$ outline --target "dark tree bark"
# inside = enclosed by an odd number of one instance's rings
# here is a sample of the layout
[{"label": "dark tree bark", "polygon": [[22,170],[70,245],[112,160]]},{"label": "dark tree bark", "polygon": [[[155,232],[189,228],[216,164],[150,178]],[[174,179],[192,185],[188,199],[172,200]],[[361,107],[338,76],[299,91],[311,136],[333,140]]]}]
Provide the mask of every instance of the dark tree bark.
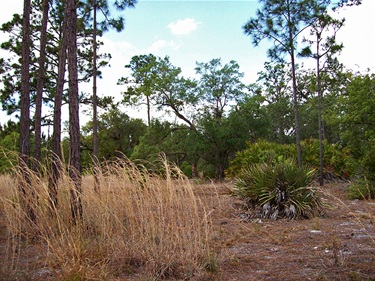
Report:
[{"label": "dark tree bark", "polygon": [[24,0],[23,24],[22,39],[22,61],[21,86],[20,107],[21,111],[20,120],[20,138],[19,151],[21,160],[27,167],[29,166],[30,146],[30,85],[29,81],[30,77],[29,71],[30,57],[30,18],[31,6],[30,0]]},{"label": "dark tree bark", "polygon": [[30,220],[35,221],[36,217],[33,206],[35,203],[35,194],[32,190],[29,171],[30,165],[30,90],[30,81],[29,83],[30,76],[29,72],[30,58],[30,24],[31,2],[30,0],[24,0],[23,22],[22,33],[22,55],[21,78],[21,84],[20,107],[21,110],[20,119],[19,155],[20,181],[19,180],[20,198],[22,208],[24,209]]},{"label": "dark tree bark", "polygon": [[316,60],[317,66],[316,71],[317,79],[318,101],[318,111],[319,141],[319,180],[320,186],[324,186],[324,181],[323,162],[323,136],[322,115],[322,94],[321,85],[320,64],[320,58],[319,56],[320,52],[319,48],[320,38],[319,34],[317,34],[317,53],[318,55]]},{"label": "dark tree bark", "polygon": [[34,151],[34,155],[33,170],[37,172],[39,171],[39,166],[41,162],[41,124],[42,106],[42,102],[43,90],[45,79],[45,68],[46,54],[47,32],[47,26],[49,6],[49,0],[43,0],[43,4],[42,11],[43,11],[42,24],[40,32],[40,48],[39,65],[37,83],[36,101],[35,118],[35,130]]},{"label": "dark tree bark", "polygon": [[56,90],[54,104],[53,128],[52,141],[52,154],[50,159],[51,163],[51,170],[49,180],[49,194],[51,210],[56,210],[58,203],[57,192],[58,194],[58,181],[60,177],[62,160],[61,141],[61,114],[62,100],[64,85],[64,80],[66,68],[67,50],[67,42],[66,29],[67,21],[68,20],[64,19],[63,27],[60,50],[58,69],[58,73]]},{"label": "dark tree bark", "polygon": [[72,218],[74,223],[76,223],[82,218],[83,212],[81,198],[82,191],[81,186],[81,172],[80,149],[80,134],[79,111],[79,93],[78,89],[77,44],[77,6],[75,0],[67,0],[67,36],[68,42],[67,46],[68,54],[67,56],[68,60],[69,82],[69,124],[70,146],[70,153],[69,174],[74,186],[70,188]]},{"label": "dark tree bark", "polygon": [[96,0],[94,0],[94,13],[93,22],[94,20],[93,27],[93,150],[94,172],[94,188],[97,193],[100,189],[99,180],[99,175],[98,144],[98,131],[97,108],[97,5]]}]

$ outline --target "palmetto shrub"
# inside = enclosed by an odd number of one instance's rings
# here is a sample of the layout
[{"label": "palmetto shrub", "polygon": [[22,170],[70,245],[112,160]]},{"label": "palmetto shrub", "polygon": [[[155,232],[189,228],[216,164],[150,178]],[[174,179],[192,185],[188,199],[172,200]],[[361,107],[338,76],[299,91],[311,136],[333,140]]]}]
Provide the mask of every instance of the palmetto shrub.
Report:
[{"label": "palmetto shrub", "polygon": [[234,195],[244,198],[248,208],[252,217],[265,218],[274,220],[282,218],[294,219],[299,218],[309,218],[323,214],[325,202],[318,188],[310,186],[311,183],[316,176],[315,171],[307,167],[299,167],[294,160],[288,159],[278,163],[266,162],[245,167],[241,171],[239,176],[235,183]]},{"label": "palmetto shrub", "polygon": [[[257,142],[251,143],[249,142],[246,149],[237,153],[235,158],[231,162],[229,167],[226,171],[226,176],[234,178],[238,176],[244,166],[266,162],[278,163],[290,158],[297,160],[296,148],[296,144],[281,144],[265,141],[267,140],[258,140]],[[349,155],[349,151],[343,148],[338,144],[331,144],[324,141],[323,146],[323,171],[326,179],[348,179],[354,173],[353,161]],[[316,169],[319,169],[319,141],[315,139],[301,140],[301,146],[303,151],[302,162],[307,165]]]}]

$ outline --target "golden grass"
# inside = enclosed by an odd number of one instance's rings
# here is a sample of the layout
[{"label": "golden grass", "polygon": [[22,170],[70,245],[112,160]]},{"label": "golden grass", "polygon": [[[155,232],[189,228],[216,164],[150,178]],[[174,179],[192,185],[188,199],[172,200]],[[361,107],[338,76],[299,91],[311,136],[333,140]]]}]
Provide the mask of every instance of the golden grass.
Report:
[{"label": "golden grass", "polygon": [[[72,223],[71,218],[69,190],[73,186],[67,173],[62,174],[59,185],[57,209],[52,210],[49,206],[47,179],[38,177],[31,173],[31,188],[35,196],[29,200],[33,205],[36,216],[36,222],[31,221],[21,206],[17,184],[18,177],[16,168],[14,176],[0,176],[0,196],[2,204],[0,210],[6,225],[8,241],[7,257],[1,267],[2,273],[14,278],[19,271],[31,266],[35,269],[44,268],[44,275],[54,280],[106,280],[120,278],[138,270],[144,275],[154,280],[164,278],[189,279],[198,279],[205,275],[205,270],[213,268],[214,258],[209,246],[211,229],[210,218],[203,205],[195,194],[196,187],[174,166],[169,164],[164,157],[161,162],[164,172],[161,176],[153,174],[138,168],[128,160],[119,160],[104,164],[99,176],[100,193],[94,192],[94,180],[92,176],[84,176],[82,184],[83,219],[77,224]],[[27,255],[31,248],[38,257],[38,263]]]}]

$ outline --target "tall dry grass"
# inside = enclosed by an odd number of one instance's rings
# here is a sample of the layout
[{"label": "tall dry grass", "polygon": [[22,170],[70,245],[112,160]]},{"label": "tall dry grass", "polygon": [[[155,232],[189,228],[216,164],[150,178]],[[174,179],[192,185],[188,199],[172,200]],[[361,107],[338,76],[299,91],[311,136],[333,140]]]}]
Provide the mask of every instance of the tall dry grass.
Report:
[{"label": "tall dry grass", "polygon": [[36,222],[31,221],[23,210],[16,182],[20,179],[16,168],[12,177],[1,176],[1,210],[7,233],[7,242],[6,257],[1,268],[3,275],[16,279],[19,272],[35,272],[28,278],[35,279],[41,276],[45,279],[76,280],[107,280],[124,277],[132,272],[136,271],[154,280],[163,278],[198,279],[204,275],[207,268],[212,268],[213,258],[209,245],[210,235],[210,219],[194,191],[195,187],[175,166],[170,164],[164,158],[160,160],[164,171],[162,175],[156,175],[139,168],[129,161],[121,159],[103,165],[99,175],[100,193],[94,192],[94,180],[92,176],[84,176],[82,185],[83,219],[77,224],[72,223],[71,217],[69,191],[73,185],[67,173],[63,173],[59,183],[58,204],[55,209],[51,211],[48,193],[47,178],[38,177],[31,173],[31,187],[37,196],[29,200],[33,205],[36,216]]}]

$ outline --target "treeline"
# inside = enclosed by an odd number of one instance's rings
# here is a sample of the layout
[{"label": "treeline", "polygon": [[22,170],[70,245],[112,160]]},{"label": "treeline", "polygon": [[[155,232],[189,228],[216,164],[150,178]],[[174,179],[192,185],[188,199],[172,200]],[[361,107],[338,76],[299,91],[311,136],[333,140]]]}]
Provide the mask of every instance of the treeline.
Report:
[{"label": "treeline", "polygon": [[[232,97],[223,96],[221,101],[218,94],[207,95],[207,90],[203,89],[205,80],[221,82],[215,88],[230,89],[230,78],[242,76],[236,63],[232,62],[223,66],[218,59],[203,65],[210,68],[216,62],[215,71],[206,69],[205,75],[198,81],[189,81],[190,87],[194,86],[193,93],[199,93],[194,98],[190,96],[192,103],[188,103],[188,98],[183,96],[187,91],[176,92],[176,96],[148,96],[150,109],[150,123],[130,117],[117,104],[113,104],[98,117],[99,147],[99,162],[125,156],[133,160],[143,159],[145,164],[154,162],[160,152],[165,152],[168,158],[179,165],[188,176],[204,176],[210,178],[223,177],[230,162],[241,151],[247,148],[249,143],[255,143],[261,140],[277,144],[295,144],[293,110],[288,82],[290,78],[288,66],[265,64],[265,70],[260,73],[257,83],[247,86],[238,84],[234,88],[237,94]],[[334,144],[338,150],[345,151],[352,157],[347,159],[347,167],[343,168],[341,176],[348,177],[347,170],[371,176],[373,145],[372,125],[375,121],[373,104],[375,79],[373,74],[354,73],[341,68],[339,72],[326,77],[326,88],[324,98],[323,131],[325,145]],[[315,74],[307,71],[298,71],[297,80],[306,82],[306,90],[299,100],[301,128],[301,139],[306,140],[319,139],[317,96],[313,89]],[[92,166],[93,137],[92,128],[92,121],[82,126],[81,136],[82,166],[87,169]],[[18,138],[18,126],[16,122],[9,121],[1,127],[1,146],[15,151]],[[144,82],[159,88],[163,95],[167,93],[166,88],[177,89],[184,87],[186,79],[170,84],[166,71],[159,80]],[[142,106],[142,97],[146,101],[147,97],[135,92],[145,89],[135,85],[123,93],[125,103],[133,97],[138,99],[139,106]],[[303,150],[303,154],[314,157],[314,167],[319,167],[319,147],[315,142],[313,151]],[[62,140],[64,151],[64,159],[69,160],[69,137]],[[159,110],[171,113],[164,119],[152,117],[152,112]],[[51,140],[45,135],[43,139],[43,156],[51,147]],[[176,109],[175,116],[181,116],[177,123],[172,121],[172,109]],[[218,75],[234,65],[236,70],[230,74],[227,70],[225,75]],[[3,171],[10,166],[4,161],[1,167]],[[274,157],[290,154],[283,152],[279,152]],[[227,103],[221,112],[218,106]],[[222,83],[226,78],[229,84]],[[310,161],[304,158],[305,165]],[[148,56],[161,61],[166,60]],[[331,158],[340,156],[331,154]],[[350,166],[357,165],[358,170]],[[178,76],[170,75],[178,80]],[[149,93],[157,93],[154,89]],[[137,104],[134,98],[132,104]],[[165,83],[164,87],[158,83]],[[344,160],[337,158],[337,162]],[[134,56],[133,60],[140,59]],[[182,123],[184,117],[187,121]]]}]

